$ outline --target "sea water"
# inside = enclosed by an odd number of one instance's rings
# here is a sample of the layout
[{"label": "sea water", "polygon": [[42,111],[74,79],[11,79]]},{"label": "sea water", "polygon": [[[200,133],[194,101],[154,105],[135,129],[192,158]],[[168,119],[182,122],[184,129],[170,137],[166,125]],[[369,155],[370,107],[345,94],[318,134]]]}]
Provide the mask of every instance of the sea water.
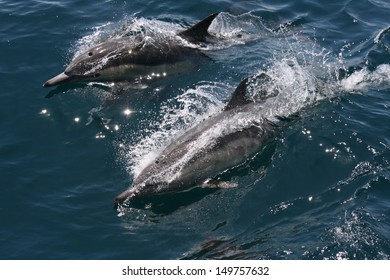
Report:
[{"label": "sea water", "polygon": [[[388,259],[390,252],[390,116],[390,5],[386,0],[352,1],[187,1],[4,1],[0,2],[0,166],[1,184],[0,207],[0,259]],[[135,177],[166,146],[193,126],[223,109],[231,94],[242,79],[266,72],[272,79],[266,90],[277,94],[268,98],[261,115],[271,118],[296,114],[300,117],[254,157],[243,164],[220,174],[219,179],[236,183],[239,187],[221,190],[196,188],[186,192],[165,195],[122,207],[112,204],[115,196],[130,186]],[[62,71],[75,56],[90,47],[110,38],[124,37],[149,30],[167,35],[180,31],[215,12],[221,12],[208,31],[216,38],[216,43],[199,47],[208,58],[195,68],[173,76],[150,73],[150,80],[145,83],[115,85],[107,83],[62,86],[54,89],[41,88],[44,82]],[[264,85],[252,79],[247,95],[255,100]]]}]

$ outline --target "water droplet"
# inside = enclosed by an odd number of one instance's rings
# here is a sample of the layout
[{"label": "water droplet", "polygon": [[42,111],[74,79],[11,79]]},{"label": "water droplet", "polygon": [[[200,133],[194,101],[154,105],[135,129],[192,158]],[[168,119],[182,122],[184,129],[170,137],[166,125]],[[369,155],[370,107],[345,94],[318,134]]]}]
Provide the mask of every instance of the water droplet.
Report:
[{"label": "water droplet", "polygon": [[128,116],[133,112],[131,110],[127,108],[128,109],[126,109],[122,112],[127,116]]}]

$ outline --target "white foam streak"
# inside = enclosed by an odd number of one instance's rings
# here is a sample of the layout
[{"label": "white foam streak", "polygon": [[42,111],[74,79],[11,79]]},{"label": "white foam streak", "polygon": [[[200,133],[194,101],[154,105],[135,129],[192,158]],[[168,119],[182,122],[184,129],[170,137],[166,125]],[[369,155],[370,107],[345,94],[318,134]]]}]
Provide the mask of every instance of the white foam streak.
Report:
[{"label": "white foam streak", "polygon": [[368,89],[374,89],[378,90],[390,88],[390,64],[382,64],[377,67],[377,69],[371,72],[366,68],[364,68],[351,74],[350,76],[340,81],[340,86],[342,91],[347,92],[354,92],[365,91]]},{"label": "white foam streak", "polygon": [[[334,94],[331,83],[326,83],[314,75],[312,65],[300,65],[297,60],[285,59],[274,64],[266,73],[271,79],[271,81],[261,87],[257,87],[257,90],[261,90],[265,87],[268,92],[275,94],[275,96],[266,100],[264,104],[264,107],[261,111],[261,117],[271,120],[276,120],[276,117],[285,116],[290,116],[298,112],[305,107],[311,106],[322,99],[330,97]],[[253,94],[256,95],[256,87]]]}]

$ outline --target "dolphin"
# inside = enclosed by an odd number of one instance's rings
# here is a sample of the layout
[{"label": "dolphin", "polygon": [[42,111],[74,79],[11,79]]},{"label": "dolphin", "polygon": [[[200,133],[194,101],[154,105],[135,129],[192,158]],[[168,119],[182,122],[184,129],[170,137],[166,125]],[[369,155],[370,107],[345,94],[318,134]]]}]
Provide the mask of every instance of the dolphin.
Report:
[{"label": "dolphin", "polygon": [[[141,171],[129,188],[115,198],[115,203],[121,203],[133,198],[187,190],[198,185],[223,188],[232,187],[232,183],[218,181],[212,178],[219,174],[250,159],[281,132],[282,128],[292,119],[287,116],[277,116],[271,121],[261,115],[261,111],[264,105],[264,100],[276,95],[267,93],[263,86],[260,100],[255,102],[248,99],[246,95],[249,78],[245,78],[238,86],[233,93],[229,102],[222,111],[206,119],[191,128],[182,135],[173,141],[148,165]],[[260,75],[261,81],[270,82],[270,77],[264,73]]]},{"label": "dolphin", "polygon": [[156,73],[156,75],[164,75],[181,69],[181,64],[189,63],[197,61],[201,53],[196,47],[212,41],[212,37],[208,32],[209,26],[219,13],[214,13],[191,27],[176,34],[178,36],[158,36],[155,38],[143,35],[136,35],[129,38],[124,38],[110,39],[99,44],[78,55],[66,68],[63,72],[45,82],[42,87],[49,87],[71,82],[98,81],[111,81],[132,80]]}]

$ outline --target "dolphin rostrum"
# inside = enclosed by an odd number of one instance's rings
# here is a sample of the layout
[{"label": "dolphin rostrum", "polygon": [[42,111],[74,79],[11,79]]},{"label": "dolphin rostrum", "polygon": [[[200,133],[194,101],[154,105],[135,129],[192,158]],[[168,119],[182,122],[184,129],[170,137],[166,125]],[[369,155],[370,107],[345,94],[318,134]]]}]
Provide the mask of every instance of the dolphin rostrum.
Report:
[{"label": "dolphin rostrum", "polygon": [[73,60],[62,73],[50,79],[42,85],[46,87],[54,86],[69,82],[96,81],[109,81],[132,80],[153,73],[161,73],[161,75],[177,71],[180,67],[179,63],[184,63],[193,60],[199,59],[200,51],[190,44],[198,45],[209,42],[212,36],[208,32],[208,28],[219,12],[209,16],[198,23],[187,29],[178,33],[177,36],[158,36],[152,39],[150,36],[136,35],[129,38],[111,39],[101,43],[93,47],[82,53]]},{"label": "dolphin rostrum", "polygon": [[[173,141],[156,157],[154,161],[144,168],[135,179],[132,186],[115,198],[115,203],[120,203],[132,198],[186,190],[197,185],[216,187],[228,187],[234,185],[226,182],[218,182],[212,178],[225,171],[244,162],[256,154],[269,142],[277,136],[290,119],[285,116],[277,116],[271,121],[261,115],[265,100],[273,95],[265,92],[261,94],[260,101],[252,102],[246,97],[248,78],[246,78],[237,87],[223,111],[208,118],[191,128],[182,135]],[[270,81],[269,76],[263,73],[260,77],[265,83]]]}]

